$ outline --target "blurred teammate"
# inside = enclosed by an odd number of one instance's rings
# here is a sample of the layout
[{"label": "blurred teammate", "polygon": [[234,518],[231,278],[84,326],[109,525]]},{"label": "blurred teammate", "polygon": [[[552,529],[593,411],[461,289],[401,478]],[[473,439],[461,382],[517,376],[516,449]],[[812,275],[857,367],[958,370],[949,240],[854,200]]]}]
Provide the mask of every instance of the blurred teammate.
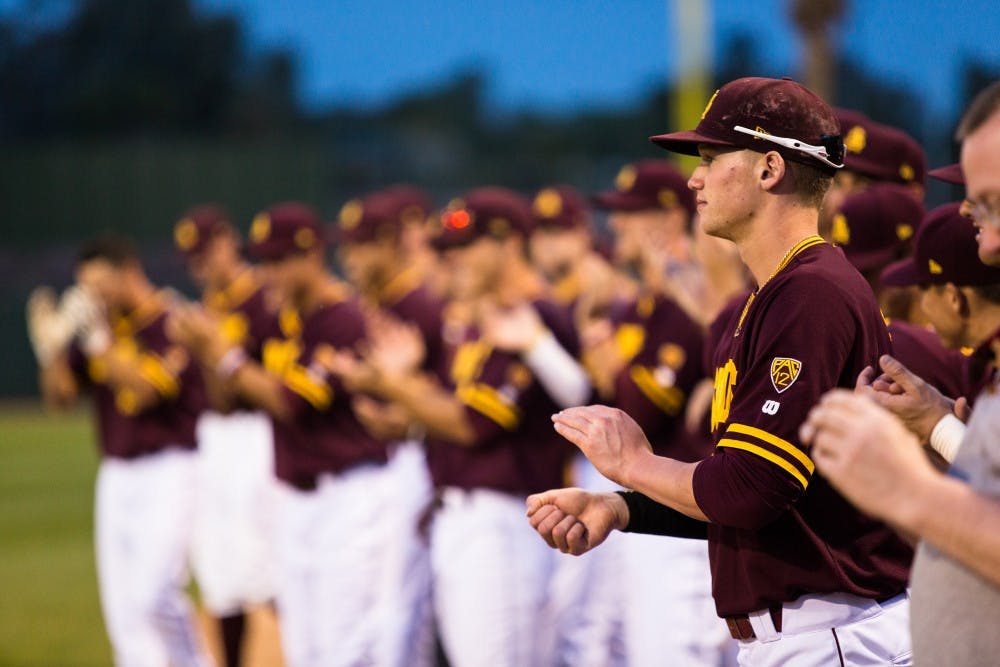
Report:
[{"label": "blurred teammate", "polygon": [[[391,508],[382,523],[395,525],[388,531],[394,543],[385,546],[392,560],[382,579],[384,615],[381,620],[378,665],[411,666],[430,663],[433,640],[429,551],[424,537],[418,534],[418,521],[434,497],[423,446],[421,429],[400,406],[360,395],[353,398],[354,412],[369,430],[390,443],[390,468],[396,479],[387,489],[391,496]],[[337,229],[339,258],[351,282],[358,288],[365,304],[417,329],[425,352],[422,367],[431,371],[441,363],[444,303],[426,286],[427,267],[422,257],[423,243],[409,238],[416,226],[422,227],[430,211],[430,200],[414,188],[396,187],[345,203],[340,212]],[[385,315],[372,311],[368,326],[377,327]]]},{"label": "blurred teammate", "polygon": [[715,453],[694,465],[654,454],[640,427],[620,411],[600,406],[566,410],[554,417],[557,430],[582,448],[599,470],[636,492],[592,495],[578,490],[561,490],[529,498],[531,521],[550,544],[577,553],[598,545],[613,528],[709,539],[716,608],[740,643],[740,662],[748,665],[826,664],[909,664],[908,607],[905,590],[911,552],[888,527],[857,512],[818,475],[796,431],[817,398],[831,386],[852,386],[855,374],[889,348],[888,335],[870,289],[839,252],[817,237],[818,210],[833,173],[843,163],[838,125],[829,106],[801,85],[787,80],[748,78],[727,83],[711,98],[696,130],[658,136],[653,140],[667,149],[701,155],[701,163],[689,179],[706,232],[734,240],[758,286],[728,325],[725,341],[716,351],[715,398],[711,412]]},{"label": "blurred teammate", "polygon": [[[624,168],[634,170],[632,187],[600,193],[593,198],[597,206],[610,211],[609,222],[615,233],[615,256],[643,279],[637,299],[620,303],[612,314],[613,338],[587,353],[588,359],[603,358],[605,362],[589,364],[596,372],[610,375],[595,382],[603,391],[602,402],[625,411],[642,427],[657,454],[688,462],[698,461],[712,453],[709,441],[700,434],[688,434],[683,421],[686,400],[701,376],[703,333],[698,324],[671,298],[661,276],[670,266],[670,238],[679,235],[686,237],[694,210],[694,198],[683,176],[666,161],[648,161]],[[702,541],[629,534],[622,542],[626,650],[630,664],[650,664],[663,655],[674,656],[685,665],[717,665],[725,660],[726,648],[732,644],[715,614],[711,593],[711,576],[706,545]]]},{"label": "blurred teammate", "polygon": [[[192,563],[206,609],[218,620],[227,667],[239,667],[246,624],[246,612],[252,607],[269,602],[274,598],[272,541],[274,492],[272,427],[269,416],[222,390],[211,371],[207,376],[211,407],[199,417],[197,430],[199,449],[199,495]],[[229,343],[242,346],[249,357],[259,361],[265,340],[278,336],[277,305],[271,303],[250,265],[241,257],[239,236],[225,211],[214,205],[203,205],[190,209],[174,227],[175,248],[183,255],[192,278],[203,290],[203,304],[221,327],[221,333]]]},{"label": "blurred teammate", "polygon": [[73,342],[63,336],[62,347],[50,347],[41,362],[41,387],[46,400],[53,405],[70,406],[84,389],[93,394],[102,459],[95,491],[95,538],[99,588],[106,627],[111,641],[116,666],[203,666],[211,663],[199,641],[190,604],[184,592],[196,490],[195,422],[205,400],[200,374],[184,349],[172,344],[165,333],[171,298],[151,285],[133,248],[123,240],[109,237],[94,241],[81,250],[76,269],[76,286],[66,295],[61,312],[43,305],[36,296],[30,318],[33,340],[48,326],[76,333]]},{"label": "blurred teammate", "polygon": [[324,360],[339,350],[359,347],[366,337],[363,316],[348,287],[329,274],[324,266],[325,237],[314,210],[290,201],[270,207],[255,217],[249,233],[249,253],[260,260],[259,272],[264,281],[279,292],[286,302],[279,323],[283,337],[264,340],[262,364],[251,359],[242,346],[227,340],[209,316],[192,308],[178,318],[178,334],[231,394],[268,412],[273,418],[276,474],[280,481],[276,511],[277,601],[286,661],[291,667],[371,664],[377,652],[380,582],[385,570],[387,536],[382,524],[388,508],[386,485],[394,481],[388,470],[385,444],[365,430],[352,411],[350,395],[325,371]]},{"label": "blurred teammate", "polygon": [[580,404],[591,392],[585,374],[573,358],[578,349],[569,314],[543,299],[544,285],[527,263],[525,240],[531,223],[529,205],[519,194],[500,188],[480,188],[453,203],[444,213],[444,230],[436,240],[451,278],[451,298],[462,304],[463,320],[445,323],[443,360],[433,377],[420,370],[421,342],[412,330],[400,329],[370,352],[361,368],[341,367],[343,373],[404,408],[427,429],[428,461],[439,500],[430,528],[435,613],[448,662],[457,667],[487,665],[548,665],[549,630],[540,623],[553,559],[523,523],[523,495],[559,481],[569,450],[552,435],[547,416],[560,406]]}]

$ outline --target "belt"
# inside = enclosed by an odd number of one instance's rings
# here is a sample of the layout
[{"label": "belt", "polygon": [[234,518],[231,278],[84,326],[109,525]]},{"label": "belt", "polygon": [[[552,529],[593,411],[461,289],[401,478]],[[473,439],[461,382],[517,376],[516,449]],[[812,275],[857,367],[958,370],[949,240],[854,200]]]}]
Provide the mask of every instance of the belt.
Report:
[{"label": "belt", "polygon": [[[750,622],[748,614],[740,614],[724,618],[731,634],[734,639],[747,641],[756,639],[756,635]],[[769,607],[770,615],[776,631],[781,632],[782,626],[782,606]]]},{"label": "belt", "polygon": [[317,490],[318,486],[318,481],[316,476],[311,476],[307,475],[303,476],[300,475],[293,478],[284,480],[288,485],[301,492],[312,492]]}]

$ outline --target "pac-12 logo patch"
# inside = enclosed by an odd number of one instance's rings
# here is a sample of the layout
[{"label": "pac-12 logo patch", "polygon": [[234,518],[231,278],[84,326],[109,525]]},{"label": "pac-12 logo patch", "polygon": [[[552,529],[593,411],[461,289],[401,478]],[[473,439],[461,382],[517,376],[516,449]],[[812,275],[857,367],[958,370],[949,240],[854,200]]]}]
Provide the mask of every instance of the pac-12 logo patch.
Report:
[{"label": "pac-12 logo patch", "polygon": [[772,383],[776,391],[780,394],[792,386],[799,376],[801,370],[802,364],[799,360],[781,357],[775,357],[772,361],[770,368],[770,375]]}]

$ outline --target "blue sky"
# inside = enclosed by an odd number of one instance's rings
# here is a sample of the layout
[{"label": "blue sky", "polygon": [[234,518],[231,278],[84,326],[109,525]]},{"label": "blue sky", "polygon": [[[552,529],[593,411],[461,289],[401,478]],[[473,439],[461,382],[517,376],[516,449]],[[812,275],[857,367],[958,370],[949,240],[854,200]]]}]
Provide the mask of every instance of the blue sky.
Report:
[{"label": "blue sky", "polygon": [[[410,91],[445,80],[462,67],[480,66],[490,75],[490,102],[503,110],[530,108],[558,111],[593,105],[628,106],[655,81],[672,75],[676,54],[672,7],[675,0],[193,0],[204,11],[234,10],[240,14],[254,46],[282,45],[298,51],[303,99],[314,110],[332,104],[381,105]],[[958,73],[963,58],[974,57],[1000,67],[1000,12],[996,0],[941,1],[845,0],[850,9],[836,36],[841,49],[879,74],[921,90],[933,111],[952,117],[959,92]],[[800,45],[786,16],[789,0],[719,0],[704,3],[710,15],[716,50],[737,30],[750,30],[758,40],[758,48],[774,71],[795,75]],[[74,0],[0,0],[0,10],[9,11],[41,2],[57,9],[71,7]]]}]

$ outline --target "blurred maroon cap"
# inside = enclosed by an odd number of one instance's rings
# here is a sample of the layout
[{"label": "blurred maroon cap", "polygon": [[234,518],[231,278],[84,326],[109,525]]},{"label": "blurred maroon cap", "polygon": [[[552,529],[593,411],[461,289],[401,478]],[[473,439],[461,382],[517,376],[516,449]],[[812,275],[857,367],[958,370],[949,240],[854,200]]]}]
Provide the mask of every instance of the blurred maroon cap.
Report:
[{"label": "blurred maroon cap", "polygon": [[291,255],[304,253],[325,247],[325,240],[319,216],[313,208],[301,202],[283,202],[270,207],[255,216],[250,228],[247,250],[250,255],[259,260],[270,261],[282,259]]},{"label": "blurred maroon cap", "polygon": [[338,217],[335,236],[340,243],[368,243],[383,239],[396,237],[404,226],[410,223],[425,221],[432,208],[431,200],[420,188],[404,185],[397,185],[348,201],[341,209]]},{"label": "blurred maroon cap", "polygon": [[892,183],[877,183],[861,192],[849,196],[832,218],[831,239],[842,247],[849,261],[862,273],[881,268],[902,256],[921,221],[924,214],[924,207],[905,186]]},{"label": "blurred maroon cap", "polygon": [[[802,85],[792,80],[750,77],[733,80],[717,90],[708,103],[696,128],[692,130],[652,136],[651,140],[665,149],[682,154],[698,155],[698,144],[726,147],[735,147],[761,152],[775,150],[790,160],[815,166],[831,174],[842,164],[843,146],[839,134],[839,126],[831,108],[822,99]],[[816,148],[815,152],[777,143],[759,135],[769,135],[794,141]],[[821,151],[825,159],[817,156]]]},{"label": "blurred maroon cap", "polygon": [[955,163],[934,169],[928,172],[928,176],[937,180],[956,185],[965,186],[964,174],[960,163]]},{"label": "blurred maroon cap", "polygon": [[978,255],[977,231],[971,220],[959,214],[960,204],[956,202],[937,207],[927,214],[917,232],[914,243],[914,256],[889,265],[881,274],[881,284],[892,286],[951,283],[960,286],[982,286],[1000,283],[1000,268],[983,265]]},{"label": "blurred maroon cap", "polygon": [[591,199],[597,208],[615,211],[668,210],[681,205],[691,216],[696,211],[694,193],[687,187],[687,179],[667,160],[643,160],[623,166],[615,178],[615,190],[598,193]]},{"label": "blurred maroon cap", "polygon": [[920,144],[902,130],[877,122],[854,110],[837,108],[835,112],[841,128],[845,149],[845,168],[875,180],[905,184],[916,183],[924,184],[926,177],[926,156]]},{"label": "blurred maroon cap", "polygon": [[173,234],[175,246],[186,258],[201,253],[207,245],[208,241],[216,235],[225,232],[236,233],[230,221],[230,217],[224,208],[216,204],[209,203],[195,206],[188,210],[175,225]]},{"label": "blurred maroon cap", "polygon": [[441,215],[441,231],[432,239],[433,246],[439,250],[464,246],[484,237],[503,239],[513,235],[528,236],[532,228],[531,204],[524,196],[507,188],[491,186],[473,189],[451,202]]},{"label": "blurred maroon cap", "polygon": [[574,230],[579,229],[589,229],[590,221],[590,209],[586,199],[577,189],[564,185],[555,185],[541,189],[535,194],[532,204],[533,223],[538,228]]}]

